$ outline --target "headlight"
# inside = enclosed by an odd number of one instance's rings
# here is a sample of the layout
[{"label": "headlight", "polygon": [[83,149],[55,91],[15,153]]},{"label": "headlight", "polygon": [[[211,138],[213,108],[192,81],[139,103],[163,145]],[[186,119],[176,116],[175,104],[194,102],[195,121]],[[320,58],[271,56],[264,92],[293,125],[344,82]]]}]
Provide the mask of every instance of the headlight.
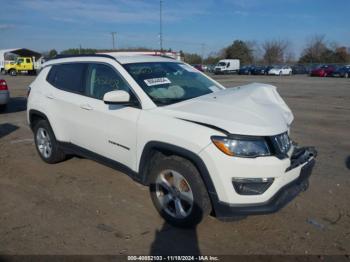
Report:
[{"label": "headlight", "polygon": [[218,149],[224,153],[230,156],[245,157],[251,157],[266,156],[271,155],[268,145],[265,140],[266,139],[252,137],[252,138],[245,136],[234,138],[216,136],[212,136],[211,139]]}]

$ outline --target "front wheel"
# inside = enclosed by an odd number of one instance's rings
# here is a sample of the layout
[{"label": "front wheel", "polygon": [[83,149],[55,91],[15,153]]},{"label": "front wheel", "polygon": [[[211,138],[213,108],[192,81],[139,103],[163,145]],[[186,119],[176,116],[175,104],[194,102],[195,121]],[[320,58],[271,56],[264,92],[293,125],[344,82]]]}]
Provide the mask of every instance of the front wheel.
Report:
[{"label": "front wheel", "polygon": [[150,194],[154,205],[161,216],[171,225],[179,227],[192,227],[201,222],[201,220],[211,212],[211,206],[209,197],[206,188],[196,167],[189,161],[183,158],[176,156],[165,157],[161,156],[155,161],[150,171]]}]

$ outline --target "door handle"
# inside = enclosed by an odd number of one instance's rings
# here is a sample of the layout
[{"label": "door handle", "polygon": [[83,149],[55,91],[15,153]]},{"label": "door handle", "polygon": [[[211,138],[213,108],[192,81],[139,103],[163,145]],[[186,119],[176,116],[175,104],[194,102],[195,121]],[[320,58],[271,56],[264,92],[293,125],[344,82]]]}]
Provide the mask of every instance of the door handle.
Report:
[{"label": "door handle", "polygon": [[54,99],[54,96],[51,94],[46,94],[46,97],[49,99]]},{"label": "door handle", "polygon": [[84,104],[79,106],[81,107],[79,108],[86,110],[92,110],[93,108],[88,104]]}]

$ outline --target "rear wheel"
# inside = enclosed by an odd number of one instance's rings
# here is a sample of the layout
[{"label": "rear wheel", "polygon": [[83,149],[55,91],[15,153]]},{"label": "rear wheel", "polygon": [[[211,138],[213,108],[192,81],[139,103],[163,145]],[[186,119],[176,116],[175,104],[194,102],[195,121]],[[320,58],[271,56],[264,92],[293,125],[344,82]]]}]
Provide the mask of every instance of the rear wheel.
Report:
[{"label": "rear wheel", "polygon": [[49,124],[46,120],[41,120],[34,126],[34,137],[36,148],[42,160],[50,164],[58,163],[64,160],[66,156],[62,149],[60,149],[53,132]]},{"label": "rear wheel", "polygon": [[153,203],[160,215],[171,225],[179,227],[192,227],[200,223],[202,219],[210,213],[211,209],[210,200],[205,186],[196,167],[189,161],[183,158],[176,156],[172,156],[168,157],[159,157],[152,166],[150,173],[150,192]]},{"label": "rear wheel", "polygon": [[15,69],[11,69],[9,72],[10,75],[12,76],[16,76],[17,75],[17,71]]}]

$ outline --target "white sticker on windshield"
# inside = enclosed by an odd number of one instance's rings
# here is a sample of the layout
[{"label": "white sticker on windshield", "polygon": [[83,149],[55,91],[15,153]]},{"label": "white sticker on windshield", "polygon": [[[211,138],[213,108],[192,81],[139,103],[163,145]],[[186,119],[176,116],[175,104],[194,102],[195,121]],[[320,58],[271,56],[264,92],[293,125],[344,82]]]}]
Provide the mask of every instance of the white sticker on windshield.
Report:
[{"label": "white sticker on windshield", "polygon": [[192,68],[192,67],[185,64],[180,64],[178,65],[187,71],[190,72],[199,72],[194,68]]},{"label": "white sticker on windshield", "polygon": [[153,86],[157,85],[170,84],[171,82],[168,78],[164,77],[159,78],[145,79],[144,82],[149,86]]}]

